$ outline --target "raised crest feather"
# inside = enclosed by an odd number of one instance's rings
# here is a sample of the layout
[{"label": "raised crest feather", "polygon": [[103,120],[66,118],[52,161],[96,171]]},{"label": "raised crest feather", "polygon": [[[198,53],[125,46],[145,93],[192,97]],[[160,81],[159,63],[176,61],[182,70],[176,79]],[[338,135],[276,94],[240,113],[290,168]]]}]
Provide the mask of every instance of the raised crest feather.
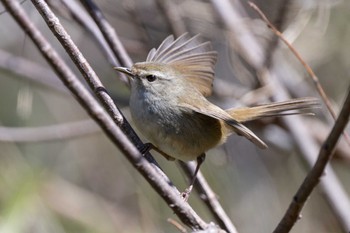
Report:
[{"label": "raised crest feather", "polygon": [[157,49],[153,48],[149,53],[145,62],[168,64],[185,78],[205,96],[211,95],[212,85],[214,77],[214,68],[217,58],[217,52],[213,50],[210,41],[204,42],[198,34],[192,37],[191,38],[187,32],[176,39],[171,35],[166,38]]}]

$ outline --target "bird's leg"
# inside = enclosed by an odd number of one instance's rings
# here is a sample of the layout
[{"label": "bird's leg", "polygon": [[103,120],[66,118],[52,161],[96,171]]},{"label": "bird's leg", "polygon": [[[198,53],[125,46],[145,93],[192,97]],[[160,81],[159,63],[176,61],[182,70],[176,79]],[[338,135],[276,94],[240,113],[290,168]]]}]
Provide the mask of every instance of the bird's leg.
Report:
[{"label": "bird's leg", "polygon": [[141,154],[143,154],[143,155],[147,153],[152,149],[153,149],[154,145],[153,147],[153,144],[149,143],[144,143],[146,144],[143,144],[142,148],[140,150]]},{"label": "bird's leg", "polygon": [[182,197],[183,197],[185,201],[187,201],[192,190],[197,177],[197,174],[201,165],[205,160],[206,155],[204,153],[197,157],[197,165],[194,173],[191,179],[189,187],[182,193]]},{"label": "bird's leg", "polygon": [[174,158],[162,151],[151,143],[146,143],[142,146],[144,147],[140,149],[140,151],[143,155],[147,153],[148,152],[153,149],[154,150],[156,151],[168,160],[172,161],[176,160]]}]

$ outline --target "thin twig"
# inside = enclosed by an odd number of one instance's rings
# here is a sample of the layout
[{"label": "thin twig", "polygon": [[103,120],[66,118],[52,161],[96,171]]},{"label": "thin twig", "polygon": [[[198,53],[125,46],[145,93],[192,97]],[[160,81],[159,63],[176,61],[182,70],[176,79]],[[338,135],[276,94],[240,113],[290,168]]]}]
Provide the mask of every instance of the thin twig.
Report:
[{"label": "thin twig", "polygon": [[[2,14],[7,12],[6,9],[2,11],[0,11],[0,15],[2,15]],[[23,0],[19,2],[21,3],[19,4],[22,4],[26,1],[28,0]]]},{"label": "thin twig", "polygon": [[63,86],[61,82],[58,81],[55,73],[51,70],[44,67],[27,59],[20,57],[14,55],[0,49],[0,68],[11,72],[23,77],[27,78],[28,80],[56,91],[60,93],[68,94],[67,89]]},{"label": "thin twig", "polygon": [[75,1],[65,0],[61,0],[62,4],[66,7],[71,15],[75,20],[78,23],[89,33],[90,33],[101,48],[107,58],[109,62],[112,66],[120,66],[120,65],[112,51],[108,45],[102,34],[97,26],[94,22],[90,17],[89,15],[79,3]]},{"label": "thin twig", "polygon": [[[208,226],[180,196],[178,191],[172,186],[168,182],[164,177],[160,175],[159,171],[142,156],[138,150],[94,98],[85,88],[48,42],[42,35],[31,21],[23,9],[16,0],[1,0],[6,8],[17,22],[33,41],[39,50],[55,71],[62,81],[74,95],[79,102],[94,120],[98,123],[109,138],[123,153],[133,165],[162,197],[169,205],[172,209],[184,223],[193,229],[204,229]],[[32,1],[37,8],[43,11],[42,14],[44,18],[50,19],[49,22],[59,30],[63,29],[56,18],[50,10],[44,1]],[[60,31],[63,37],[66,31]],[[85,60],[84,65],[87,65]]]},{"label": "thin twig", "polygon": [[[349,221],[350,217],[350,201],[347,194],[332,168],[330,164],[326,168],[327,175],[320,182],[320,187],[325,198],[332,210],[334,214],[340,223],[345,232],[349,229],[350,223]],[[303,122],[300,116],[293,116],[293,118],[286,117],[281,119],[293,137],[297,145],[299,150],[309,169],[313,167],[317,159],[317,155],[319,151],[319,146],[311,136],[310,133]],[[276,76],[272,71],[270,75],[266,69],[263,75],[268,75],[274,86],[275,93],[273,97],[273,101],[281,101],[288,98],[286,91],[279,83]]]},{"label": "thin twig", "polygon": [[[131,59],[127,53],[123,45],[120,41],[118,36],[115,30],[114,29],[105,18],[103,14],[94,2],[90,0],[81,0],[81,2],[85,8],[86,8],[90,15],[98,26],[104,37],[112,50],[114,54],[117,58],[120,64],[125,67],[131,67],[133,63]],[[129,83],[127,78],[122,76],[125,83]]]},{"label": "thin twig", "polygon": [[101,132],[101,129],[91,120],[86,120],[82,121],[46,126],[36,127],[6,127],[0,126],[0,141],[5,142],[38,142],[58,140],[66,140],[68,139],[96,133]]},{"label": "thin twig", "polygon": [[[286,19],[288,15],[288,9],[290,8],[290,4],[291,0],[284,0],[279,2],[279,8],[277,11],[277,16],[275,20],[275,27],[281,31]],[[271,64],[274,51],[278,46],[278,41],[279,43],[278,37],[272,37],[266,47],[265,52],[264,66],[269,67],[270,67]]]},{"label": "thin twig", "polygon": [[[241,14],[242,12],[238,11],[235,7],[232,6],[233,2],[228,0],[221,0],[219,1],[215,0],[211,0],[211,2],[218,14],[221,18],[228,30],[231,31],[233,36],[232,39],[235,44],[237,44],[237,49],[246,61],[254,68],[258,70],[262,67],[263,63],[263,56],[264,52],[261,46],[255,42],[255,38],[251,34],[248,29],[244,26],[241,25],[243,20]],[[234,4],[238,5],[241,2],[237,1],[234,1]],[[255,51],[253,53],[249,51]]]},{"label": "thin twig", "polygon": [[[336,115],[335,111],[332,106],[332,105],[327,96],[321,84],[320,83],[318,78],[311,68],[304,60],[301,56],[291,44],[285,39],[283,35],[267,18],[264,14],[258,7],[257,5],[252,2],[249,1],[248,3],[250,7],[251,7],[259,14],[262,19],[275,34],[285,43],[290,50],[305,68],[308,74],[309,74],[313,81],[318,92],[334,120],[336,119]],[[350,136],[344,131],[343,133],[349,145],[350,145]]]},{"label": "thin twig", "polygon": [[[196,180],[194,186],[200,197],[207,206],[221,228],[225,229],[228,233],[237,233],[237,230],[219,202],[217,196],[211,188],[200,171],[197,173]],[[193,177],[194,172],[196,167],[193,161],[188,163],[180,162],[181,167],[186,173],[188,177]]]},{"label": "thin twig", "polygon": [[[337,118],[334,126],[327,139],[323,144],[319,153],[318,158],[314,166],[308,174],[300,187],[294,197],[292,202],[290,203],[289,207],[284,216],[273,233],[280,233],[289,232],[293,226],[294,226],[307,199],[315,187],[319,182],[327,164],[330,160],[333,154],[336,144],[338,140],[345,128],[349,120],[350,114],[350,88],[348,94],[338,118]],[[347,230],[350,231],[350,222]]]},{"label": "thin twig", "polygon": [[175,220],[171,218],[168,218],[167,221],[175,227],[182,233],[187,233],[187,231],[185,227],[180,224],[180,223]]},{"label": "thin twig", "polygon": [[[330,128],[327,124],[320,120],[316,119],[312,119],[306,118],[305,120],[311,134],[317,141],[320,145],[325,141],[327,137],[331,127]],[[333,159],[337,159],[342,160],[339,162],[343,162],[350,163],[350,150],[348,150],[348,146],[344,138],[340,138],[339,142],[337,144],[333,158]]]},{"label": "thin twig", "polygon": [[186,27],[177,8],[178,7],[173,1],[165,0],[156,0],[156,3],[161,10],[164,15],[167,22],[170,27],[173,34],[178,37],[179,36],[186,32]]},{"label": "thin twig", "polygon": [[[57,17],[53,13],[45,2],[39,0],[37,1],[32,1],[39,12],[42,16],[48,26],[64,48],[85,79],[88,84],[110,115],[114,121],[126,134],[131,140],[139,149],[143,148],[143,143],[137,135],[121,112],[114,103],[112,99],[103,85],[95,72],[84,57],[62,25],[60,23]],[[156,165],[158,164],[151,155],[150,153],[146,153],[145,156],[147,160]]]}]

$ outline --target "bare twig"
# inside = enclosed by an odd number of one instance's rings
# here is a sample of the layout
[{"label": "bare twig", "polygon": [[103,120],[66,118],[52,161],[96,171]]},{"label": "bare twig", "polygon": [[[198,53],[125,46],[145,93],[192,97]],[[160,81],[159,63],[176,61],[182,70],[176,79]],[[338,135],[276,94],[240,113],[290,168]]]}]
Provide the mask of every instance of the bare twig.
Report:
[{"label": "bare twig", "polygon": [[171,218],[168,218],[167,221],[175,227],[182,233],[187,233],[187,231],[185,227],[180,224],[180,223],[175,220]]},{"label": "bare twig", "polygon": [[[132,128],[125,118],[121,112],[116,106],[98,77],[70,37],[66,31],[60,23],[58,19],[53,13],[44,1],[33,1],[34,4],[43,17],[45,21],[53,33],[60,42],[77,67],[84,77],[86,81],[90,87],[97,96],[114,121],[126,134],[131,140],[139,149],[143,147],[143,143]],[[151,155],[150,153],[146,153],[145,156],[147,160],[154,164],[158,164]]]},{"label": "bare twig", "polygon": [[42,66],[27,59],[22,58],[14,55],[0,49],[0,68],[7,70],[11,72],[27,78],[29,80],[37,84],[39,84],[61,93],[68,93],[66,88],[62,84],[62,83],[57,80],[55,73],[48,69]]},{"label": "bare twig", "polygon": [[156,2],[158,6],[162,11],[170,27],[173,34],[177,36],[179,36],[186,32],[186,26],[184,23],[174,2],[167,0],[156,0]]},{"label": "bare twig", "polygon": [[[233,233],[237,233],[237,230],[219,202],[216,195],[208,184],[203,175],[200,171],[197,173],[196,180],[194,186],[200,197],[207,206],[214,217],[218,223],[218,225],[224,229],[228,232]],[[193,177],[194,172],[196,167],[194,162],[185,163],[180,161],[181,166],[186,173],[188,177]]]},{"label": "bare twig", "polygon": [[[237,48],[247,62],[258,71],[262,67],[263,63],[263,51],[262,47],[255,42],[255,38],[251,34],[246,27],[242,26],[242,21],[241,12],[240,12],[232,6],[232,1],[226,0],[216,1],[218,0],[211,0],[212,4],[226,26],[230,30],[234,36],[232,38],[237,45]],[[235,4],[240,4],[239,1],[235,1]],[[254,53],[249,52],[254,50]],[[249,47],[249,50],[245,49]]]},{"label": "bare twig", "polygon": [[[318,184],[327,164],[330,160],[332,156],[337,142],[339,138],[347,124],[349,120],[350,112],[350,88],[348,94],[342,109],[336,121],[334,126],[327,139],[323,144],[319,153],[318,158],[314,166],[308,174],[297,192],[294,197],[289,207],[284,216],[277,227],[274,231],[274,233],[280,233],[289,232],[297,220],[304,205],[307,199],[317,184]],[[349,221],[347,231],[350,231],[350,223]]]},{"label": "bare twig", "polygon": [[[288,8],[289,10],[291,0],[284,0],[279,2],[279,9],[277,10],[278,14],[274,23],[277,29],[279,29],[281,31],[286,19],[288,15]],[[279,43],[278,37],[272,37],[269,42],[270,43],[266,46],[265,53],[264,66],[269,67],[270,67],[272,60],[272,56],[273,58],[274,51],[278,46],[278,41]]]},{"label": "bare twig", "polygon": [[71,138],[97,133],[102,131],[92,120],[85,120],[83,121],[74,122],[70,123],[66,123],[55,125],[36,127],[6,127],[0,126],[0,141],[7,142],[37,142],[57,140],[66,140]]},{"label": "bare twig", "polygon": [[[320,83],[318,78],[311,68],[304,60],[301,56],[291,44],[285,39],[283,35],[267,18],[264,14],[257,6],[257,5],[251,2],[247,2],[260,16],[263,20],[274,33],[285,43],[290,50],[305,68],[307,72],[310,76],[312,78],[313,82],[315,85],[318,92],[330,113],[334,120],[335,118],[336,120],[336,115],[335,111],[332,106],[332,105],[327,96],[321,84]],[[344,131],[344,135],[349,145],[350,145],[350,138],[348,134]]]},{"label": "bare twig", "polygon": [[103,51],[109,62],[112,66],[120,66],[115,56],[110,48],[107,43],[99,29],[92,19],[91,19],[89,15],[80,4],[75,1],[63,0],[61,0],[62,4],[66,7],[71,15],[76,21],[78,23],[89,33],[90,33],[101,48]]},{"label": "bare twig", "polygon": [[[0,15],[7,12],[6,9],[2,11],[0,11]],[[21,3],[19,4],[22,4],[26,1],[28,0],[23,0],[19,2]]]},{"label": "bare twig", "polygon": [[[204,229],[208,226],[193,210],[187,203],[183,201],[178,192],[174,187],[170,185],[168,180],[164,179],[160,174],[140,153],[136,147],[132,144],[126,136],[110,117],[79,81],[53,48],[37,29],[23,10],[16,0],[1,0],[6,8],[17,22],[33,41],[36,46],[58,75],[59,77],[74,95],[79,102],[94,120],[98,123],[109,138],[127,157],[132,164],[157,191],[184,223],[193,229]],[[44,1],[32,1],[41,12],[44,18],[49,19],[50,24],[55,27],[60,32],[62,37],[66,34],[61,25],[59,24],[57,19],[50,10]],[[88,65],[85,59],[83,65]]]},{"label": "bare twig", "polygon": [[[320,145],[325,141],[331,128],[330,126],[319,120],[315,119],[305,119],[306,123],[309,128],[309,130],[314,138],[315,138]],[[350,150],[348,150],[348,146],[344,138],[340,138],[340,139],[336,146],[334,154],[333,159],[338,159],[345,162],[350,163]]]},{"label": "bare twig", "polygon": [[[117,58],[120,64],[125,67],[131,67],[133,63],[131,59],[127,53],[124,47],[120,41],[119,38],[114,29],[105,18],[100,10],[95,3],[91,0],[81,0],[81,2],[87,10],[93,19],[100,29],[107,42],[112,50],[114,54]],[[129,83],[127,78],[122,76],[125,83]]]},{"label": "bare twig", "polygon": [[[326,168],[327,176],[324,176],[320,183],[320,187],[324,196],[335,215],[341,224],[341,226],[346,232],[349,228],[350,222],[349,223],[350,215],[350,201],[345,190],[337,177],[337,176],[329,164]],[[314,165],[317,158],[316,156],[319,150],[319,146],[314,140],[311,136],[308,130],[304,125],[300,116],[293,116],[293,118],[286,117],[281,119],[293,137],[308,167],[311,169]],[[287,94],[283,87],[279,85],[278,81],[276,77],[273,73],[269,74],[265,69],[265,75],[269,75],[269,78],[274,85],[275,93],[273,97],[274,101],[281,101],[288,98]]]}]

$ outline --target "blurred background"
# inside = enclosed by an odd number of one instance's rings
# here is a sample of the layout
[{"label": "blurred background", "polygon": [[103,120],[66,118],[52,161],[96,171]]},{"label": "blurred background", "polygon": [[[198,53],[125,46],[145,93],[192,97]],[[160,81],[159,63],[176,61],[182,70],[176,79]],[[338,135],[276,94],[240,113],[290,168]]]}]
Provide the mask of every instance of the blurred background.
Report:
[{"label": "blurred background", "polygon": [[[169,218],[179,221],[166,204],[92,121],[83,109],[64,87],[30,40],[0,3],[0,77],[0,232],[50,232],[54,233],[77,232],[179,232],[174,226],[166,221]],[[95,1],[114,28],[134,62],[145,60],[149,50],[159,45],[168,34],[180,35],[187,31],[193,35],[200,33],[205,40],[210,40],[219,54],[213,95],[210,100],[223,107],[228,107],[263,103],[278,99],[284,93],[287,97],[318,96],[314,86],[304,69],[284,44],[280,43],[245,1],[173,0],[101,0]],[[307,145],[311,150],[311,156],[316,157],[322,142],[327,136],[332,126],[332,121],[324,106],[312,117],[304,117],[294,125],[303,128],[306,134],[297,135],[290,132],[289,128],[296,116],[289,116],[287,121],[274,119],[254,123],[247,125],[268,143],[269,150],[260,150],[243,138],[232,135],[226,144],[208,152],[206,161],[201,169],[239,233],[256,232],[272,232],[280,220],[309,169],[308,163],[305,159],[306,150],[299,142],[311,140],[315,145]],[[343,103],[350,82],[350,1],[333,0],[271,1],[254,1],[268,17],[284,34],[315,72],[337,112]],[[88,30],[79,24],[72,14],[71,9],[78,9],[81,15],[89,16],[78,1],[49,0],[48,2],[72,38],[100,78],[117,104],[132,123],[128,110],[129,89],[119,78],[101,47]],[[302,213],[302,217],[293,228],[292,232],[345,232],[330,202],[320,188],[315,188]],[[338,145],[332,165],[338,180],[346,194],[350,196],[350,146],[342,139]],[[81,79],[85,82],[30,1],[23,1],[22,5],[31,19]],[[180,191],[187,187],[186,177],[178,164],[167,160],[154,152],[155,158]],[[215,221],[195,191],[188,201],[199,215],[209,222]],[[272,77],[264,75],[263,66],[270,71]]]}]

